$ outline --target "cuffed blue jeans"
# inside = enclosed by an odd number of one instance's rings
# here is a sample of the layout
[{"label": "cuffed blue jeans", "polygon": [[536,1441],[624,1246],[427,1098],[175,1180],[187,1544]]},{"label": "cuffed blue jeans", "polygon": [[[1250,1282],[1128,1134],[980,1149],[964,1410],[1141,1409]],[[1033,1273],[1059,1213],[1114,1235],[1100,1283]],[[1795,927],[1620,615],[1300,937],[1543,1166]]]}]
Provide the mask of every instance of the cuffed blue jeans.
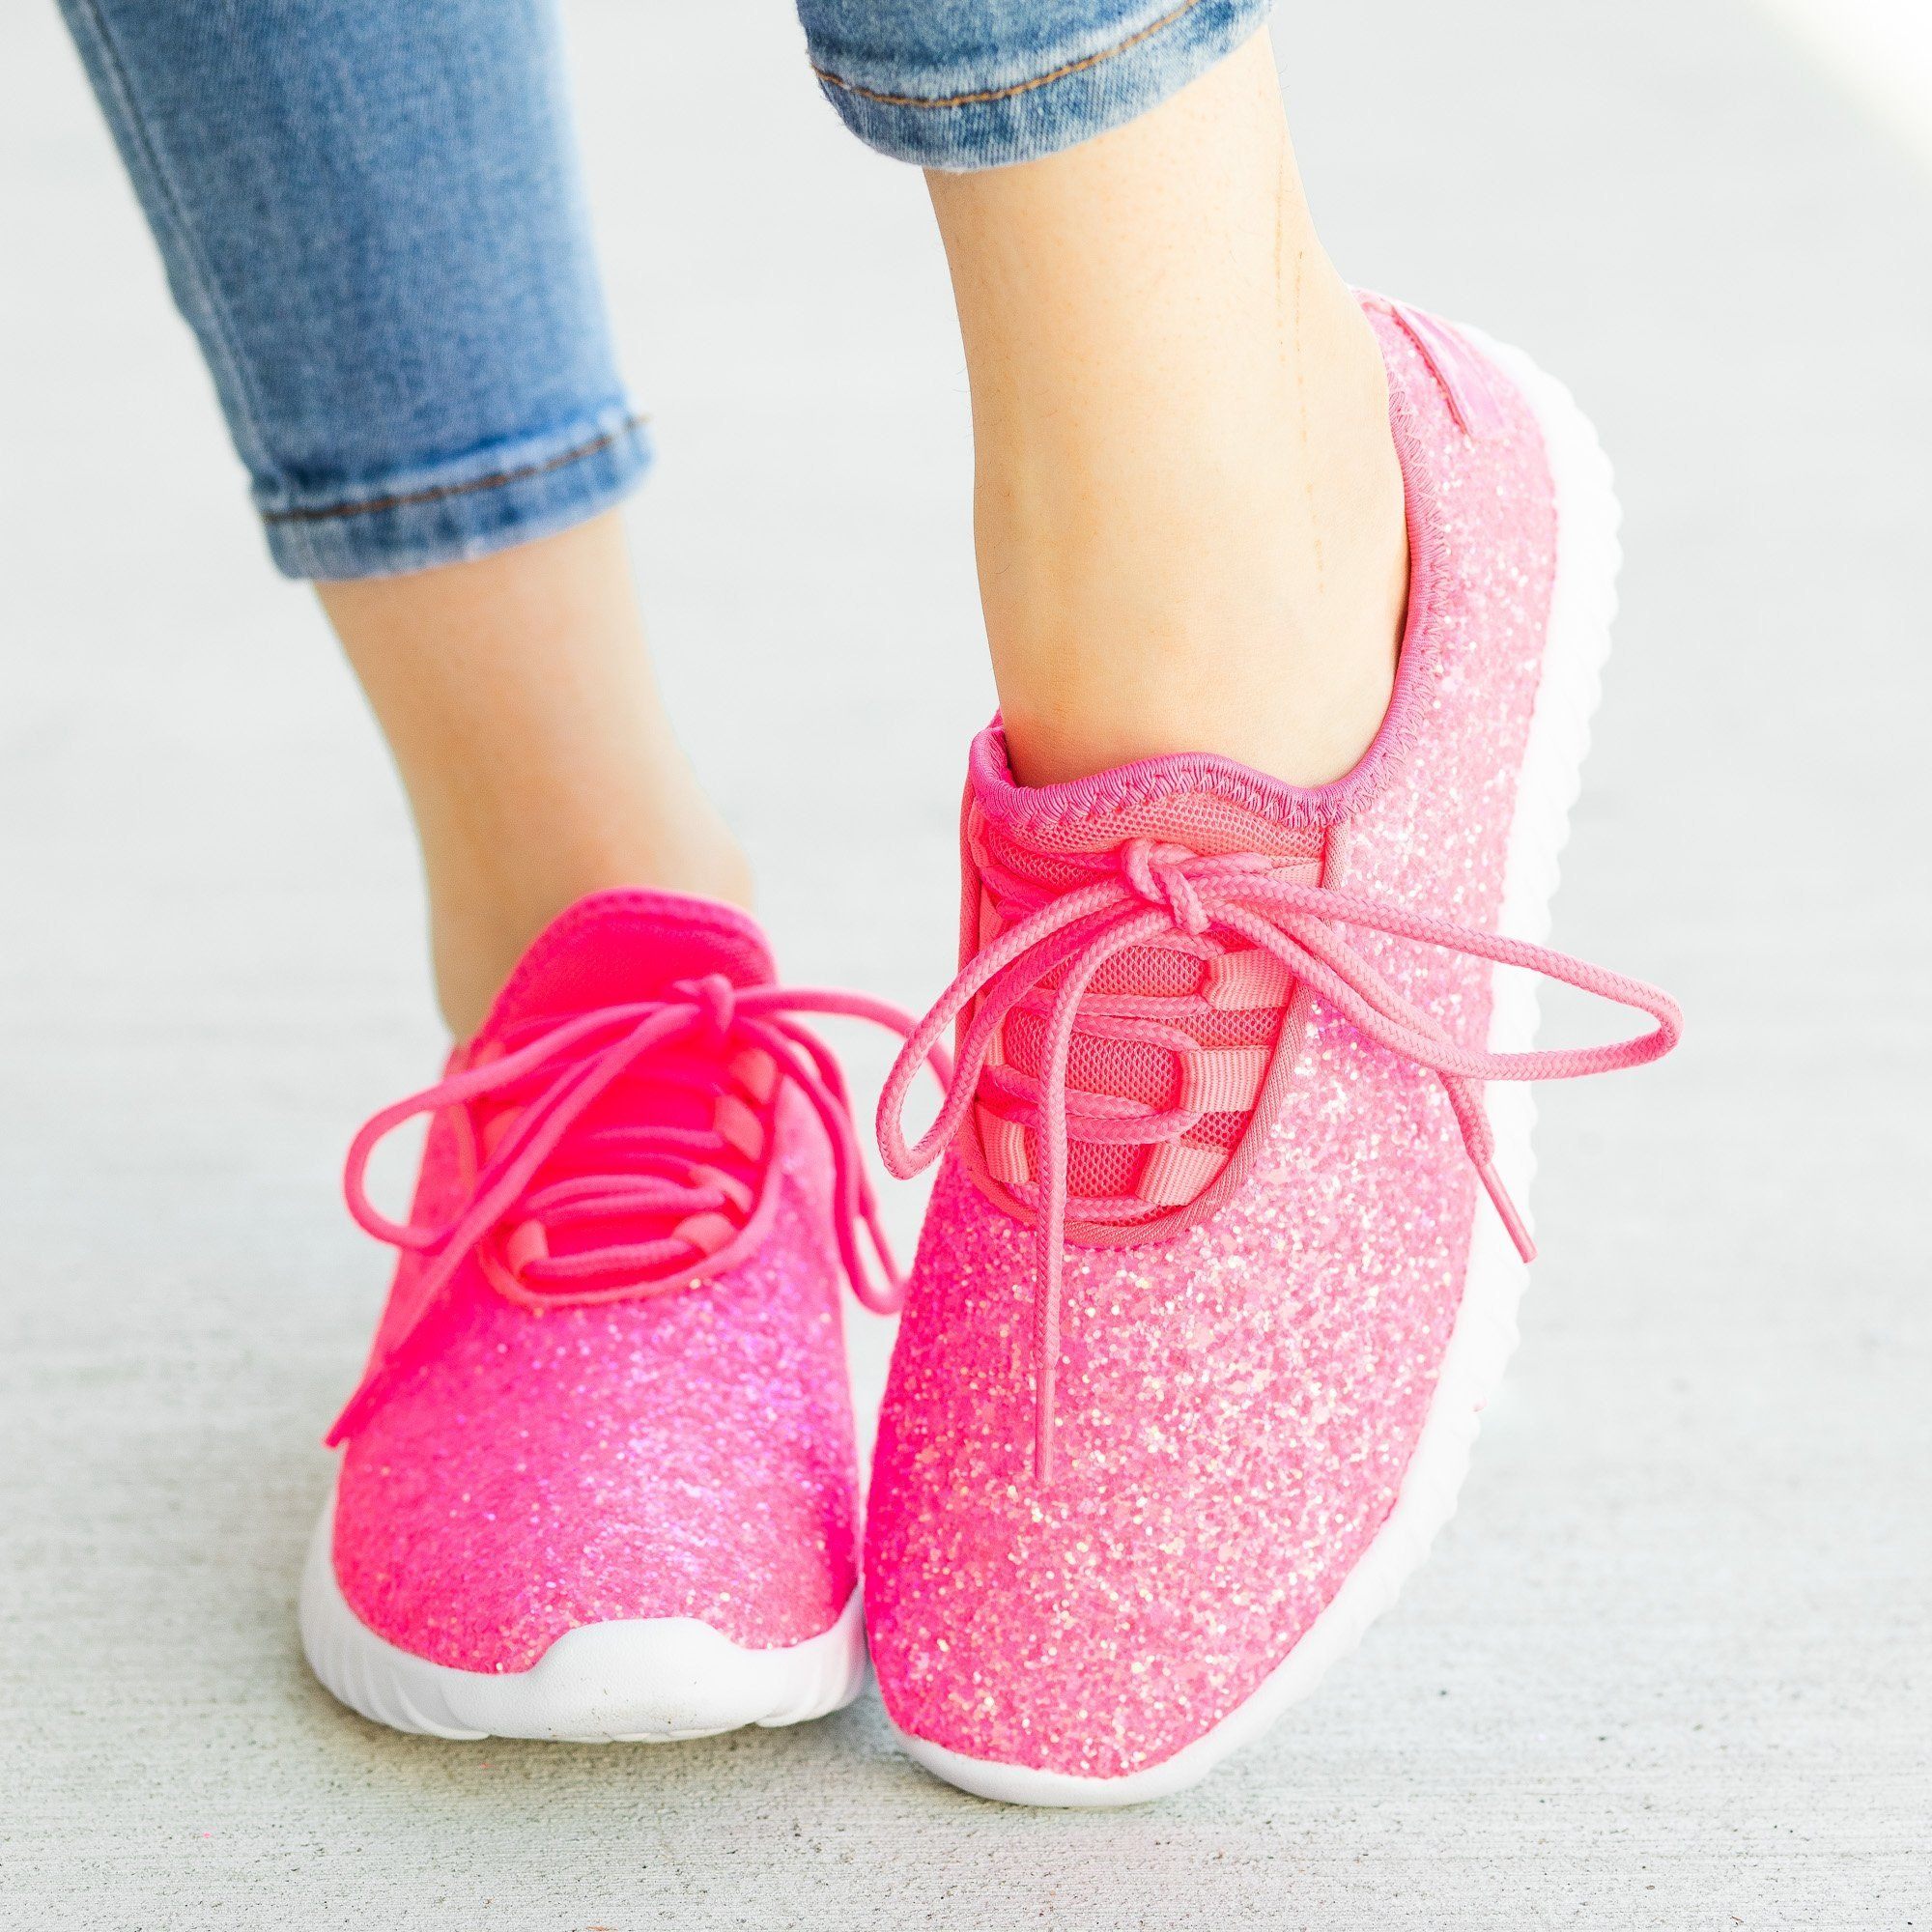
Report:
[{"label": "cuffed blue jeans", "polygon": [[[619,379],[581,188],[553,0],[60,0],[162,253],[173,294],[206,356],[277,567],[294,578],[341,579],[390,575],[483,555],[597,516],[634,486],[650,459],[645,430]],[[1254,34],[1270,0],[797,0],[811,63],[825,96],[855,134],[886,155],[931,168],[966,170],[1021,162],[1074,145],[1145,112]]]}]

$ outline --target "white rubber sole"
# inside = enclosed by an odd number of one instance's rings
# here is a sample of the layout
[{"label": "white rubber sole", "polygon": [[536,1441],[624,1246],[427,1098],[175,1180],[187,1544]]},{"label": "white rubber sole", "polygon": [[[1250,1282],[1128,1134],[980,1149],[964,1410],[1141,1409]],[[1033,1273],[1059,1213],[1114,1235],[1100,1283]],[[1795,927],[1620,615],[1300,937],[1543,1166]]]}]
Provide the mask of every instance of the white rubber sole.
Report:
[{"label": "white rubber sole", "polygon": [[[1228,1756],[1260,1737],[1355,1646],[1423,1560],[1435,1536],[1454,1513],[1484,1406],[1495,1391],[1518,1337],[1516,1313],[1528,1272],[1495,1216],[1478,1207],[1463,1296],[1428,1415],[1391,1514],[1357,1565],[1293,1650],[1248,1699],[1200,1738],[1155,1766],[1116,1778],[1093,1778],[971,1758],[901,1731],[907,1753],[931,1773],[980,1797],[1010,1803],[1064,1807],[1115,1807],[1161,1799],[1195,1784]],[[1516,384],[1542,427],[1557,505],[1557,559],[1545,659],[1509,839],[1500,929],[1531,942],[1543,941],[1610,639],[1620,551],[1610,469],[1593,429],[1565,387],[1520,352],[1467,327],[1462,331]],[[1497,1144],[1497,1166],[1515,1201],[1526,1204],[1533,1171],[1533,1099],[1526,1083],[1494,1083],[1485,1094]],[[1521,1051],[1532,1046],[1538,1021],[1537,982],[1526,973],[1496,977],[1490,1037],[1495,1050]]]},{"label": "white rubber sole", "polygon": [[362,1623],[341,1595],[332,1561],[333,1493],[312,1536],[301,1580],[298,1618],[303,1650],[316,1676],[335,1697],[366,1718],[401,1731],[462,1741],[495,1737],[594,1743],[661,1743],[714,1735],[749,1725],[779,1726],[813,1719],[850,1703],[863,1684],[867,1662],[858,1591],[829,1630],[793,1647],[745,1649],[696,1618],[616,1620],[579,1627],[559,1637],[531,1668],[515,1674],[469,1671],[436,1663],[392,1645]]}]

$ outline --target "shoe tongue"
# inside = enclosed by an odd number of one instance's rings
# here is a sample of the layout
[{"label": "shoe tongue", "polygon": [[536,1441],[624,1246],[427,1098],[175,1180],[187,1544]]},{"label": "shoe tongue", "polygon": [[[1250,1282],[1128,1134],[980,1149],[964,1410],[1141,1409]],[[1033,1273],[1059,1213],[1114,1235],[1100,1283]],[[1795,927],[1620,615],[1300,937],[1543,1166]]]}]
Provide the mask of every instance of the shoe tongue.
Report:
[{"label": "shoe tongue", "polygon": [[[1074,861],[1144,838],[1208,856],[1251,851],[1319,868],[1327,815],[1321,794],[1298,789],[1225,758],[1205,754],[1162,757],[1123,766],[1077,782],[1023,787],[1012,777],[1000,724],[996,721],[975,740],[970,763],[968,840],[1009,871],[1058,890],[1092,882],[1092,867]],[[1170,1047],[1096,1035],[1075,1027],[1068,1082],[1083,1091],[1112,1094],[1156,1109],[1179,1105],[1178,1063]],[[1096,994],[1171,998],[1196,993],[1204,977],[1200,956],[1164,943],[1130,948],[1106,963],[1092,982]],[[1074,1197],[1118,1198],[1138,1192],[1150,1157],[1146,1149],[1076,1140],[1068,1150],[1068,1186]],[[1280,1030],[1280,1009],[1191,1013],[1169,1021],[1205,1050],[1270,1049]],[[1205,1115],[1182,1140],[1183,1156],[1224,1161],[1242,1136],[1248,1115],[1244,1109]],[[1044,1028],[1037,1014],[1016,1009],[1002,1027],[1004,1059],[1016,1072],[1037,1077],[1044,1049]],[[1037,1134],[1028,1134],[1027,1153],[1036,1170],[1041,1155]],[[1164,1210],[1150,1204],[1149,1220]]]},{"label": "shoe tongue", "polygon": [[1084,780],[1037,787],[1021,786],[1012,777],[1001,724],[996,720],[973,743],[969,781],[975,805],[1009,858],[1106,852],[1140,838],[1180,845],[1204,855],[1251,850],[1284,858],[1315,859],[1321,855],[1324,826],[1323,794],[1290,785],[1234,761],[1210,754],[1182,754],[1138,761]]},{"label": "shoe tongue", "polygon": [[595,1008],[650,999],[674,982],[721,974],[738,987],[770,983],[776,975],[769,947],[756,922],[748,914],[725,903],[667,892],[631,888],[591,894],[564,910],[532,941],[495,1003],[478,1037],[491,1037],[532,1020],[561,1019]]},{"label": "shoe tongue", "polygon": [[[639,889],[596,893],[568,907],[532,942],[499,994],[476,1039],[514,1048],[542,1028],[594,1009],[654,999],[674,983],[721,975],[739,987],[772,983],[775,974],[769,947],[755,921],[736,907],[677,894]],[[715,1131],[723,1087],[680,1075],[675,1051],[668,1059],[648,1053],[627,1069],[581,1115],[538,1173],[545,1184],[610,1173],[613,1159],[604,1130],[645,1124],[692,1133]],[[543,1251],[555,1258],[651,1243],[684,1232],[686,1209],[666,1208],[540,1230]],[[494,1113],[497,1123],[516,1111],[515,1102]],[[697,1217],[722,1224],[723,1215]]]}]

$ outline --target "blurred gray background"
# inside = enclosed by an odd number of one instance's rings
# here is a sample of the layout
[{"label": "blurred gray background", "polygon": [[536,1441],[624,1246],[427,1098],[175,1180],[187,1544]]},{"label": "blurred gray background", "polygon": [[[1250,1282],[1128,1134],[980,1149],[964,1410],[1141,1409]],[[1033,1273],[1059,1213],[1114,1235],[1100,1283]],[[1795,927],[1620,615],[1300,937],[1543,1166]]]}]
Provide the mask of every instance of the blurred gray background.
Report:
[{"label": "blurred gray background", "polygon": [[[1745,1],[1291,8],[1277,26],[1293,123],[1317,211],[1344,270],[1518,340],[1573,384],[1619,463],[1627,508],[1625,611],[1557,911],[1556,943],[1679,991],[1690,1040],[1662,1069],[1545,1094],[1537,1277],[1508,1394],[1492,1411],[1461,1514],[1394,1614],[1266,1744],[1163,1808],[1096,1816],[1006,1811],[929,1781],[895,1753],[873,1698],[820,1725],[659,1749],[412,1742],[363,1724],[306,1677],[292,1624],[298,1553],[329,1469],[316,1439],[355,1374],[385,1266],[338,1208],[336,1167],[352,1125],[436,1065],[412,847],[387,762],[306,594],[270,574],[200,368],[49,5],[0,14],[0,1917],[6,1926],[836,1927],[1900,1927],[1928,1924],[1932,1382],[1926,1244],[1927,449],[1932,443],[1932,180],[1909,137]],[[629,374],[657,419],[662,461],[631,514],[667,679],[697,759],[763,867],[766,911],[796,979],[856,980],[922,1008],[950,970],[953,814],[966,735],[990,710],[971,578],[964,377],[920,182],[852,144],[815,97],[785,8],[570,0],[585,140]],[[890,1334],[856,1316],[855,1358],[874,1394]],[[678,75],[731,72],[730,113]]]}]

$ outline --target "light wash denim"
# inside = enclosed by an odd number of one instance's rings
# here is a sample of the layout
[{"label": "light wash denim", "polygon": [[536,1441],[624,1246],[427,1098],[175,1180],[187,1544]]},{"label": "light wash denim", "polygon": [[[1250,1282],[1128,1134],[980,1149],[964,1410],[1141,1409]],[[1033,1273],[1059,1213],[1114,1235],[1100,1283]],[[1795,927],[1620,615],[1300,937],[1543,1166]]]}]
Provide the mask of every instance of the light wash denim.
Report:
[{"label": "light wash denim", "polygon": [[825,95],[853,132],[886,155],[929,168],[965,171],[1023,161],[1063,150],[1135,118],[1160,102],[1259,31],[1271,0],[797,0],[813,69]]},{"label": "light wash denim", "polygon": [[[579,176],[553,0],[60,0],[160,248],[176,301],[199,339],[278,567],[296,578],[341,579],[394,574],[485,554],[586,521],[623,497],[648,465],[647,435],[617,373]],[[811,62],[826,97],[859,137],[892,156],[948,170],[1001,165],[1065,148],[1144,112],[1255,32],[1269,0],[798,0]]]}]

